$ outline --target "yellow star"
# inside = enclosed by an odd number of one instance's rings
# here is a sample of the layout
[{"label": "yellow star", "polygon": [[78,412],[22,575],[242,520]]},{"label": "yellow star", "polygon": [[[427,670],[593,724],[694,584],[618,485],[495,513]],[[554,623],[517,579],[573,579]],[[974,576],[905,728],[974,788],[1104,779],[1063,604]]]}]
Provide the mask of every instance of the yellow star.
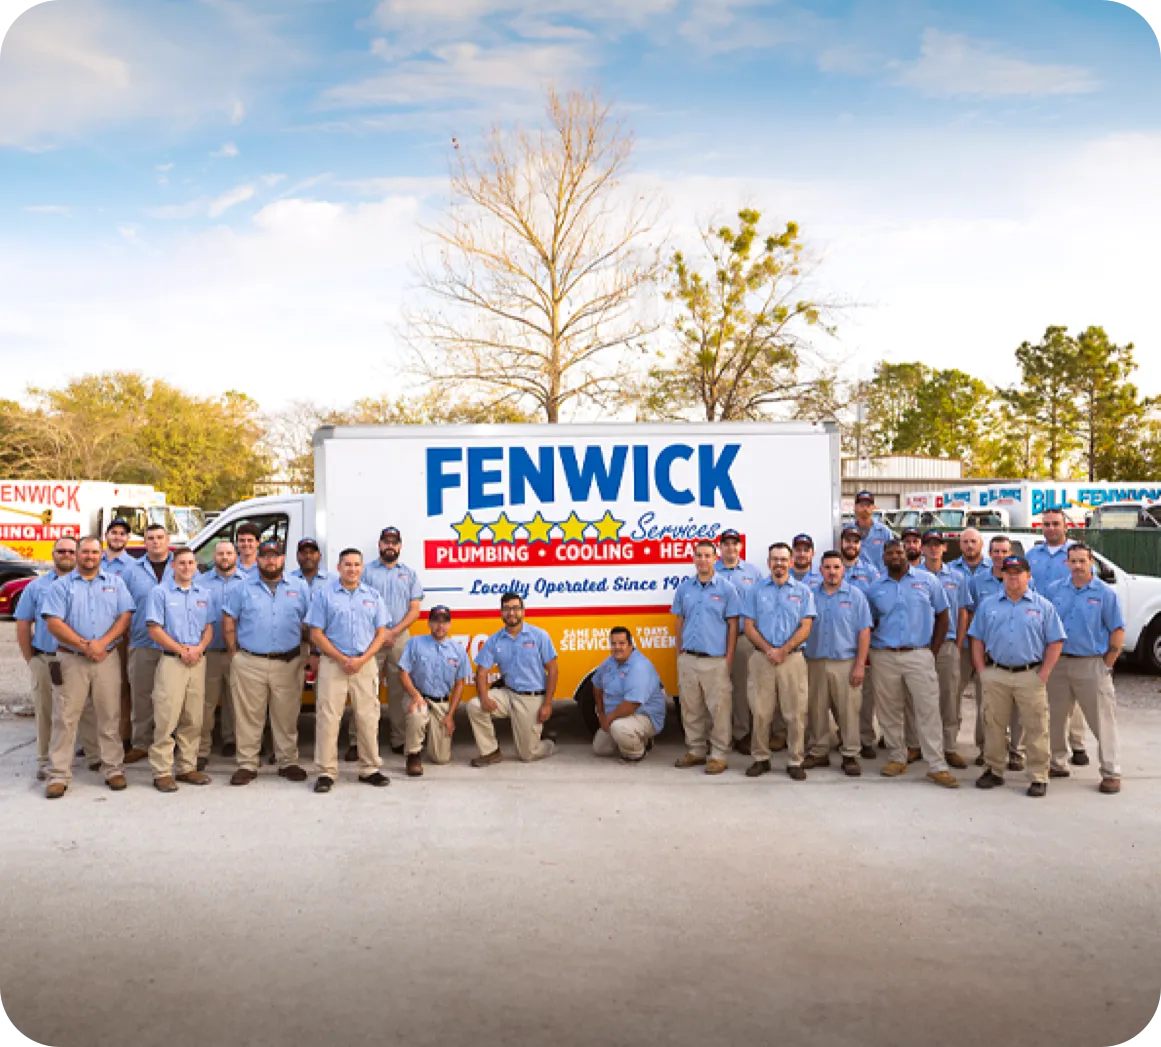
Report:
[{"label": "yellow star", "polygon": [[493,523],[489,525],[494,541],[499,543],[514,544],[515,538],[515,532],[518,525],[509,520],[506,513],[502,513],[499,519]]},{"label": "yellow star", "polygon": [[475,521],[468,511],[463,520],[452,525],[458,536],[456,545],[471,544],[475,545],[480,543],[479,535],[484,526]]},{"label": "yellow star", "polygon": [[619,533],[625,523],[614,518],[608,509],[603,518],[592,523],[597,529],[599,541],[615,541],[619,539]]},{"label": "yellow star", "polygon": [[537,542],[550,542],[550,533],[555,525],[544,518],[538,510],[533,520],[526,522],[522,525],[527,532],[530,544]]},{"label": "yellow star", "polygon": [[580,519],[574,509],[567,520],[557,523],[563,533],[563,540],[566,543],[571,541],[584,542],[584,531],[590,526],[588,522]]}]

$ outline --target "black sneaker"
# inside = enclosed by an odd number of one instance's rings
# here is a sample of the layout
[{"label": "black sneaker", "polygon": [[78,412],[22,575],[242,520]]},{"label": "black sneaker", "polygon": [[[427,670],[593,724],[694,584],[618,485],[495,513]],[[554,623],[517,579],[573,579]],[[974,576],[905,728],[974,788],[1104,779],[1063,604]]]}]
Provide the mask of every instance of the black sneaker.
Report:
[{"label": "black sneaker", "polygon": [[1090,759],[1087,753],[1084,749],[1074,749],[1070,761],[1074,766],[1086,766],[1090,764]]},{"label": "black sneaker", "polygon": [[221,755],[226,758],[235,757],[237,752],[236,745],[234,742],[227,742],[222,745],[221,750]]},{"label": "black sneaker", "polygon": [[1049,772],[1049,778],[1065,779],[1070,778],[1071,774],[1067,769],[1054,767],[1050,767]]},{"label": "black sneaker", "polygon": [[389,785],[389,777],[377,771],[367,776],[360,776],[358,780],[363,783],[379,787],[384,787]]},{"label": "black sneaker", "polygon": [[316,782],[313,791],[316,793],[325,793],[330,792],[334,784],[334,780],[328,776],[320,776]]},{"label": "black sneaker", "polygon": [[976,787],[982,789],[989,789],[1004,786],[1004,778],[997,775],[989,768],[976,781]]},{"label": "black sneaker", "polygon": [[1047,783],[1043,782],[1032,782],[1028,788],[1026,794],[1031,797],[1045,797],[1047,790]]},{"label": "black sneaker", "polygon": [[757,760],[746,770],[745,775],[748,777],[755,778],[770,772],[771,768],[771,764],[769,760]]}]

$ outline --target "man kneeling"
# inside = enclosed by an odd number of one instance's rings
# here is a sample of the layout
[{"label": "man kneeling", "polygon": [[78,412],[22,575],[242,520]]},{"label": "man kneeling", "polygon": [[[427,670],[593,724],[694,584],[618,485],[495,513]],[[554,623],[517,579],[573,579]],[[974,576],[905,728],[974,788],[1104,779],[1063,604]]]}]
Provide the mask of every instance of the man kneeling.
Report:
[{"label": "man kneeling", "polygon": [[619,756],[624,762],[635,763],[641,760],[652,746],[654,737],[664,726],[666,697],[659,675],[649,660],[634,648],[630,631],[621,625],[610,630],[610,656],[598,667],[593,678],[596,710],[601,727],[593,738],[593,752],[599,756]]}]

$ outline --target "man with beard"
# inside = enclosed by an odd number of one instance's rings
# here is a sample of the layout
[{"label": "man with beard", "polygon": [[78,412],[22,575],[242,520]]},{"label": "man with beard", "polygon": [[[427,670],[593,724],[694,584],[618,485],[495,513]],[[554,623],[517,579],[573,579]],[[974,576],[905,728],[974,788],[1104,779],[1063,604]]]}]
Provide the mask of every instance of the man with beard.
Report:
[{"label": "man with beard", "polygon": [[401,682],[411,699],[407,715],[406,774],[415,778],[423,774],[422,752],[426,736],[428,757],[436,765],[450,762],[455,712],[461,700],[465,684],[472,678],[470,662],[463,646],[449,639],[452,612],[446,605],[436,605],[429,613],[429,636],[414,636],[409,639],[400,662]]},{"label": "man with beard", "polygon": [[883,572],[883,548],[886,542],[894,538],[892,531],[884,524],[874,519],[875,502],[873,494],[869,491],[861,491],[856,495],[854,507],[856,525],[862,540],[862,551],[865,558],[879,571]]},{"label": "man with beard", "polygon": [[172,579],[172,554],[169,548],[169,535],[163,525],[153,523],[145,529],[146,554],[121,576],[134,600],[135,606],[129,637],[128,672],[132,703],[132,746],[124,756],[125,765],[146,759],[154,738],[153,691],[157,669],[161,656],[161,648],[150,638],[147,618],[151,593],[161,583]]},{"label": "man with beard", "polygon": [[222,631],[222,616],[226,598],[231,587],[244,584],[245,580],[237,571],[237,558],[234,544],[226,539],[216,543],[213,556],[213,568],[201,576],[200,583],[211,592],[211,619],[213,633],[210,645],[206,653],[205,696],[197,769],[204,772],[210,755],[216,709],[221,706],[221,754],[228,758],[236,756],[234,702],[229,683],[231,657],[226,647]]},{"label": "man with beard", "polygon": [[[732,698],[732,736],[734,749],[744,755],[751,755],[750,725],[751,721],[748,693],[748,660],[754,649],[748,639],[739,633],[731,671]],[[714,568],[716,573],[732,583],[742,603],[750,587],[762,579],[763,575],[758,567],[740,557],[741,536],[737,530],[726,529],[719,536],[719,558]],[[782,724],[783,740],[786,726]]]},{"label": "man with beard", "polygon": [[[847,524],[844,528],[840,538],[840,546],[845,580],[858,589],[866,596],[870,588],[880,578],[881,573],[862,553],[862,536],[859,528],[853,524]],[[860,749],[859,756],[863,759],[874,760],[877,756],[876,744],[878,737],[875,720],[875,704],[874,689],[871,677],[872,667],[868,659],[864,672],[861,693],[859,722],[860,736]]]}]

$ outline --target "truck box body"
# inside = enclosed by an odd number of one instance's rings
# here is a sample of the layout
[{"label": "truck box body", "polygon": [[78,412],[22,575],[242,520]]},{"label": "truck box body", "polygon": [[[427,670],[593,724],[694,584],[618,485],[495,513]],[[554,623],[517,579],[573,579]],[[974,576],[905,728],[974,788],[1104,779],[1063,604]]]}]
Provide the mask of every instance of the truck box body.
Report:
[{"label": "truck box body", "polygon": [[266,497],[229,507],[192,543],[202,564],[209,565],[214,539],[231,536],[238,523],[250,518],[287,542],[289,571],[298,537],[311,532],[320,544],[324,566],[332,571],[343,547],[359,548],[369,562],[378,556],[377,537],[384,526],[397,526],[403,535],[402,561],[420,572],[425,592],[423,612],[412,633],[426,632],[426,611],[442,603],[453,611],[452,634],[474,658],[486,637],[503,626],[498,612],[502,592],[517,591],[526,601],[526,620],[549,631],[560,657],[559,697],[574,696],[607,651],[608,629],[620,623],[632,629],[637,646],[653,660],[671,694],[676,690],[675,631],[670,609],[677,584],[692,572],[693,543],[733,527],[743,535],[743,556],[765,570],[767,545],[810,532],[820,552],[835,546],[840,522],[839,441],[834,426],[813,423],[613,424],[604,425],[417,427],[325,427],[315,434],[315,496]]}]

